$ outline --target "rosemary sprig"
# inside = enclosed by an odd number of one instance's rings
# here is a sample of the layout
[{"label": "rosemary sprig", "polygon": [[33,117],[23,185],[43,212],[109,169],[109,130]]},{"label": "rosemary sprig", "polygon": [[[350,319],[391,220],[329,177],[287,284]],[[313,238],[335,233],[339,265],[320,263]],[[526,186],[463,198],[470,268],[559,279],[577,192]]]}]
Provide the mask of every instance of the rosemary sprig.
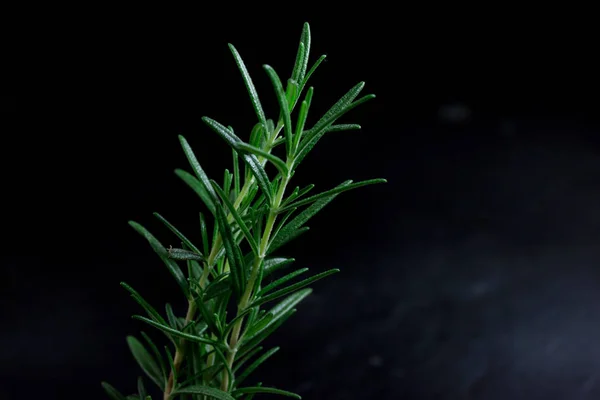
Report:
[{"label": "rosemary sprig", "polygon": [[[264,350],[260,344],[293,314],[298,303],[311,293],[310,284],[340,270],[333,269],[299,280],[295,279],[308,270],[302,268],[267,281],[267,277],[295,260],[272,256],[273,252],[308,229],[304,224],[339,194],[352,189],[386,181],[380,178],[358,182],[347,181],[327,191],[306,197],[314,184],[301,190],[298,186],[286,198],[286,192],[296,169],[316,144],[328,132],[361,128],[353,124],[335,124],[338,119],[355,107],[375,97],[368,95],[357,99],[364,86],[362,82],[353,87],[310,128],[306,130],[306,122],[314,92],[312,86],[305,90],[308,80],[323,60],[323,55],[308,69],[311,41],[309,25],[305,22],[291,76],[285,83],[271,66],[264,64],[264,70],[269,77],[279,106],[277,123],[267,118],[252,80],[240,55],[233,45],[229,46],[242,77],[258,120],[246,143],[232,129],[208,117],[201,119],[232,148],[233,172],[226,170],[222,185],[207,176],[186,139],[180,135],[180,142],[193,173],[176,169],[176,174],[196,192],[214,219],[213,235],[209,235],[206,217],[200,212],[200,229],[203,243],[195,244],[159,214],[154,214],[177,238],[180,248],[166,247],[139,223],[130,221],[130,225],[148,241],[177,282],[188,302],[186,317],[177,317],[168,303],[165,318],[128,284],[121,284],[143,308],[148,316],[134,315],[137,319],[162,332],[169,340],[173,348],[166,346],[164,355],[146,334],[142,333],[147,345],[131,335],[127,339],[130,349],[143,371],[162,392],[164,400],[180,397],[197,400],[212,399],[226,400],[251,398],[259,392],[301,398],[297,394],[259,384],[255,386],[242,386],[242,382],[280,348]],[[105,381],[102,385],[112,400],[149,399],[143,379],[139,378],[137,395],[124,396]],[[285,145],[285,158],[277,157],[271,150],[280,145]],[[277,175],[271,178],[264,169],[268,162],[277,169]],[[236,316],[227,316],[227,305],[236,304]],[[295,121],[291,118],[297,103],[301,106]],[[240,169],[240,158],[246,168]]]}]

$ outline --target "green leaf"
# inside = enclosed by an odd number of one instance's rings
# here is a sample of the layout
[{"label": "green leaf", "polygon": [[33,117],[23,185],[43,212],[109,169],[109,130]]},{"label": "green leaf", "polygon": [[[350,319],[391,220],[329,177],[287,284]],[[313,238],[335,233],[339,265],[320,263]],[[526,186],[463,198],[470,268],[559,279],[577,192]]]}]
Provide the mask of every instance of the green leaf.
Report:
[{"label": "green leaf", "polygon": [[289,233],[287,232],[284,234],[280,234],[277,239],[277,241],[272,242],[269,247],[267,254],[268,255],[272,253],[282,246],[291,241],[310,230],[310,227],[303,227]]},{"label": "green leaf", "polygon": [[208,194],[211,200],[216,199],[216,195],[210,186],[208,178],[206,174],[201,167],[193,151],[184,136],[179,135],[179,139],[182,147],[187,158],[190,164],[201,184]]},{"label": "green leaf", "polygon": [[236,198],[239,196],[240,192],[240,177],[239,158],[238,154],[236,150],[232,148],[233,164],[234,189],[234,197]]},{"label": "green leaf", "polygon": [[245,338],[241,343],[240,351],[243,353],[244,352],[255,347],[268,337],[296,312],[296,309],[292,309],[284,314],[274,322],[258,333],[250,338]]},{"label": "green leaf", "polygon": [[[270,312],[265,314],[251,325],[249,325],[246,331],[243,336],[247,341],[251,339],[270,325],[274,318],[274,314]],[[264,312],[266,310],[260,310]],[[254,309],[259,309],[257,308],[251,308]]]},{"label": "green leaf", "polygon": [[266,119],[265,114],[263,110],[255,87],[250,76],[246,67],[241,57],[235,47],[231,44],[229,44],[229,48],[233,55],[236,63],[241,73],[246,87],[251,99],[252,104],[255,110],[257,116],[260,123],[266,126]]},{"label": "green leaf", "polygon": [[194,190],[204,203],[212,214],[214,214],[214,202],[210,195],[206,190],[200,181],[194,176],[188,172],[180,169],[176,169],[175,174],[181,179],[193,190]]},{"label": "green leaf", "polygon": [[207,227],[204,215],[200,211],[199,215],[201,231],[201,233],[203,245],[204,254],[209,255],[209,240]]},{"label": "green leaf", "polygon": [[[147,391],[145,387],[144,382],[142,377],[139,377],[138,380],[138,394],[140,399],[145,400],[147,397]],[[161,390],[165,390],[162,388],[161,386]]]},{"label": "green leaf", "polygon": [[250,135],[249,144],[250,144],[256,147],[262,147],[264,140],[266,140],[268,134],[265,126],[264,126],[260,123],[256,123],[258,124],[255,124],[252,130]]},{"label": "green leaf", "polygon": [[292,78],[298,82],[302,82],[305,77],[308,64],[308,60],[310,55],[311,41],[311,36],[309,23],[305,22],[303,26],[298,53],[294,70],[295,74],[292,75]]},{"label": "green leaf", "polygon": [[[230,197],[232,180],[232,176],[230,172],[226,169],[224,173],[223,191],[226,195],[226,197],[229,201]],[[213,180],[211,180],[212,184]]]},{"label": "green leaf", "polygon": [[202,298],[206,301],[213,298],[218,297],[222,294],[231,290],[231,285],[230,280],[226,279],[230,274],[229,272],[221,274],[217,277],[211,282],[209,284],[206,288],[204,292],[204,297]]},{"label": "green leaf", "polygon": [[287,86],[285,93],[286,98],[288,106],[289,106],[290,113],[292,112],[295,106],[298,95],[298,83],[292,79],[288,79]]},{"label": "green leaf", "polygon": [[304,87],[309,80],[312,75],[320,65],[326,58],[328,56],[324,55],[323,55],[319,57],[319,58],[313,65],[306,75],[305,76],[300,86],[300,91],[302,91]]},{"label": "green leaf", "polygon": [[233,372],[236,373],[242,366],[246,364],[248,360],[261,351],[262,351],[263,347],[259,346],[246,353],[242,354],[238,353],[238,359],[236,360],[236,364],[234,368],[233,367]]},{"label": "green leaf", "polygon": [[282,208],[291,203],[292,201],[300,198],[312,190],[315,186],[314,184],[310,184],[301,190],[300,191],[298,186],[289,197],[285,199],[280,208]]},{"label": "green leaf", "polygon": [[172,304],[166,303],[165,308],[169,324],[173,329],[177,329],[177,330],[181,329],[178,319],[175,315],[171,305]]},{"label": "green leaf", "polygon": [[[269,201],[269,203],[272,203],[272,192],[267,174],[259,161],[253,154],[244,154],[243,158],[246,164],[255,178],[259,186]],[[214,131],[218,134],[233,148],[237,150],[237,145],[242,141],[232,132],[224,126],[211,118],[203,117],[202,120]]]},{"label": "green leaf", "polygon": [[191,249],[197,253],[201,255],[202,255],[202,253],[191,241],[169,222],[161,215],[159,213],[155,212],[152,214],[158,219],[166,226],[181,240]]},{"label": "green leaf", "polygon": [[240,384],[259,366],[274,354],[281,349],[278,347],[274,347],[262,355],[256,360],[241,374],[236,378],[236,385]]},{"label": "green leaf", "polygon": [[220,346],[220,343],[216,342],[212,340],[197,336],[178,331],[166,325],[161,324],[147,318],[135,314],[132,318],[139,320],[148,324],[162,331],[173,335],[187,340],[193,342],[201,343],[205,344],[209,344],[213,346]]},{"label": "green leaf", "polygon": [[264,65],[263,67],[268,74],[274,88],[279,105],[281,114],[283,118],[285,139],[286,139],[286,144],[287,154],[291,156],[292,144],[292,128],[290,112],[290,108],[280,79],[274,69],[268,65]]},{"label": "green leaf", "polygon": [[302,101],[300,111],[297,120],[296,128],[294,136],[294,141],[292,145],[292,154],[295,155],[299,145],[303,133],[306,120],[308,113],[308,104],[305,100]]},{"label": "green leaf", "polygon": [[228,197],[218,185],[217,183],[211,180],[212,185],[228,209],[230,213],[238,225],[243,234],[251,248],[254,254],[258,255],[258,246],[251,233],[249,229],[242,219],[235,207],[231,202]]},{"label": "green leaf", "polygon": [[154,359],[157,360],[158,364],[160,368],[161,372],[162,381],[165,382],[167,381],[167,374],[164,361],[162,356],[158,348],[149,336],[145,332],[141,331],[140,333],[144,339],[145,339],[153,353]]},{"label": "green leaf", "polygon": [[384,179],[369,179],[371,180],[360,181],[362,182],[350,183],[353,181],[347,181],[328,191],[317,194],[302,200],[297,201],[279,210],[280,212],[290,208],[299,207],[306,204],[312,203],[318,200],[350,190],[361,187],[374,184],[381,183],[385,183],[388,181]]},{"label": "green leaf", "polygon": [[256,295],[260,297],[279,286],[309,270],[308,268],[302,268],[292,272],[272,282],[263,288],[263,289]]},{"label": "green leaf", "polygon": [[161,323],[166,324],[166,322],[162,316],[136,291],[130,286],[124,282],[121,282],[120,285],[127,290],[137,303],[141,305],[143,309],[147,312],[150,317],[157,322]]},{"label": "green leaf", "polygon": [[168,249],[168,255],[170,259],[177,260],[181,260],[185,261],[188,260],[203,261],[205,260],[204,256],[200,253],[179,248],[172,248],[172,247]]},{"label": "green leaf", "polygon": [[101,382],[101,385],[105,391],[112,400],[126,400],[125,396],[121,394],[118,390],[111,385],[106,382]]},{"label": "green leaf", "polygon": [[167,267],[183,291],[187,298],[189,294],[189,290],[186,278],[185,277],[177,263],[169,258],[167,249],[147,230],[142,226],[136,222],[130,220],[129,224],[150,243],[151,246],[159,256]]},{"label": "green leaf", "polygon": [[272,163],[282,175],[286,176],[289,174],[289,170],[285,162],[280,158],[274,155],[263,150],[245,143],[238,143],[237,147],[240,152],[253,154],[257,156],[260,156],[266,159]]},{"label": "green leaf", "polygon": [[249,306],[252,307],[258,306],[276,299],[280,297],[284,296],[317,281],[335,273],[339,272],[339,269],[330,269],[330,270],[323,272],[279,290],[258,299]]},{"label": "green leaf", "polygon": [[220,400],[235,400],[235,397],[234,397],[228,393],[212,387],[197,385],[176,389],[171,395],[188,394],[198,394],[206,396],[213,399]]},{"label": "green leaf", "polygon": [[314,127],[307,132],[306,137],[303,141],[301,146],[301,150],[309,144],[310,144],[312,140],[316,138],[322,130],[332,123],[344,113],[348,110],[353,101],[363,89],[365,84],[364,82],[360,82],[352,88],[333,105],[319,120]]},{"label": "green leaf", "polygon": [[222,337],[222,329],[220,329],[217,323],[217,319],[212,311],[208,309],[205,303],[206,300],[201,296],[197,297],[194,300],[198,309],[199,309],[205,322],[207,323],[213,333],[217,334]]},{"label": "green leaf", "polygon": [[234,290],[238,299],[240,298],[245,288],[245,279],[243,259],[240,250],[235,241],[231,230],[231,226],[228,224],[223,207],[219,204],[217,204],[216,215],[217,221],[223,242],[226,254],[230,264],[232,281]]},{"label": "green leaf", "polygon": [[170,368],[171,373],[172,371],[173,379],[173,387],[177,387],[177,385],[179,378],[179,370],[175,368],[174,363],[174,357],[171,351],[168,346],[164,347],[166,353]]},{"label": "green leaf", "polygon": [[[262,342],[267,337],[273,333],[277,328],[295,312],[295,306],[312,292],[312,289],[308,288],[291,294],[277,304],[267,313],[263,319],[258,321],[244,336],[241,345],[251,348]],[[260,300],[254,302],[254,304],[258,304]]]},{"label": "green leaf", "polygon": [[264,260],[264,277],[265,277],[285,266],[291,264],[296,260],[293,258],[273,257],[275,258],[268,258]]},{"label": "green leaf", "polygon": [[[276,231],[269,245],[268,254],[271,253],[309,229],[301,227],[311,218],[315,215],[338,195],[340,193],[329,195],[317,200],[310,206],[304,210],[286,225]],[[339,188],[346,187],[353,182],[350,179],[337,186]],[[299,193],[298,198],[309,191],[315,185],[310,185],[306,189]],[[288,213],[296,209],[297,207],[289,208],[289,210],[286,205],[280,209],[286,209]]]},{"label": "green leaf", "polygon": [[303,78],[301,75],[302,73],[302,68],[304,64],[305,56],[305,45],[301,39],[298,49],[294,66],[292,74],[291,79],[297,82],[301,82]]},{"label": "green leaf", "polygon": [[305,136],[306,137],[301,144],[301,149],[295,159],[295,163],[300,163],[326,132],[328,127],[332,124],[339,118],[351,110],[369,100],[375,98],[375,95],[367,95],[341,109],[329,117],[318,127],[319,123],[309,130]]},{"label": "green leaf", "polygon": [[142,369],[151,380],[163,391],[165,387],[165,383],[162,376],[162,371],[157,363],[139,340],[132,336],[127,336],[127,342],[130,350],[138,363]]},{"label": "green leaf", "polygon": [[325,130],[328,132],[337,132],[351,130],[360,130],[361,126],[357,124],[340,124],[336,125],[332,125],[328,128]]},{"label": "green leaf", "polygon": [[269,387],[255,386],[257,387],[250,387],[240,388],[233,391],[233,395],[236,396],[240,394],[259,393],[276,394],[294,398],[297,399],[302,399],[302,397],[295,393],[275,388]]}]

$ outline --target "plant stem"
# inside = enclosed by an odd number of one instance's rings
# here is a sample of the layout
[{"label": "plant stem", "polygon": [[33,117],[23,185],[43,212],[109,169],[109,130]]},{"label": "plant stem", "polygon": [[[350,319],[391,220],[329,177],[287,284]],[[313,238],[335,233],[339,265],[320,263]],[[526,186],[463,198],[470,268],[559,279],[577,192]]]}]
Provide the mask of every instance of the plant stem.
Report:
[{"label": "plant stem", "polygon": [[[173,390],[174,378],[174,374],[179,371],[184,358],[184,340],[182,339],[178,348],[176,348],[173,364],[174,369],[170,372],[166,387],[163,396],[164,400],[168,400]],[[196,302],[192,299],[188,299],[188,308],[186,315],[184,326],[193,320],[196,312]],[[200,287],[203,289],[206,284],[210,270],[207,263],[205,267],[199,283]]]},{"label": "plant stem", "polygon": [[[279,187],[278,192],[269,213],[259,248],[259,253],[255,258],[251,275],[243,295],[238,306],[238,315],[245,311],[249,304],[252,297],[252,293],[259,270],[268,249],[269,240],[276,220],[278,208],[281,204],[290,176],[284,176]],[[242,338],[240,338],[241,329],[244,319],[242,316],[236,323],[233,328],[230,339],[227,360],[229,368],[232,370],[238,344]],[[229,389],[229,376],[224,372],[221,389],[225,391]]]},{"label": "plant stem", "polygon": [[[208,278],[209,274],[222,245],[222,235],[218,233],[208,256],[200,282],[200,286],[203,290]],[[174,379],[174,373],[178,371],[184,358],[183,344],[182,340],[174,355],[174,369],[170,373],[163,397],[164,400],[169,400],[171,394],[173,389]],[[238,209],[255,180],[252,175],[251,179],[246,180],[234,203],[234,208]],[[272,137],[267,142],[264,150],[269,152],[283,126],[281,122],[279,122],[273,133]],[[186,325],[193,319],[196,311],[196,302],[189,298],[188,305],[188,309],[186,315]],[[282,181],[278,195],[278,201],[275,210],[279,207],[289,178]],[[235,344],[237,344],[240,332],[242,319],[240,319],[232,331],[232,338],[236,337]],[[235,358],[236,348],[235,351],[229,351],[227,359],[228,365],[231,367]],[[272,220],[269,229],[269,236],[274,223],[275,215],[272,209],[269,215],[269,220]],[[252,284],[256,279],[256,273],[258,269],[255,262],[251,278]],[[264,235],[261,244],[261,253],[264,259],[264,254],[269,237],[268,236],[263,249]],[[229,378],[225,370],[225,376],[223,380],[225,387],[229,387]],[[263,166],[266,162],[266,159],[259,156],[259,161]],[[227,219],[230,224],[233,220],[233,215],[229,214]],[[248,293],[248,299],[250,294]]]}]

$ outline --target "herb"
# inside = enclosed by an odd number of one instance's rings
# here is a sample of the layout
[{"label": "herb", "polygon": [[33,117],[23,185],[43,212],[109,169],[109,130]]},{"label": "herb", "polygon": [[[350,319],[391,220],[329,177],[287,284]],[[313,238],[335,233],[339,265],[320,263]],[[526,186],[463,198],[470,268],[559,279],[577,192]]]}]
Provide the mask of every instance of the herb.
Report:
[{"label": "herb", "polygon": [[[297,167],[326,132],[357,129],[359,125],[335,124],[338,119],[355,107],[371,99],[374,95],[358,97],[364,86],[362,82],[353,87],[310,128],[305,127],[313,96],[313,88],[305,85],[326,56],[321,57],[308,69],[311,40],[309,25],[305,23],[291,77],[284,83],[272,67],[264,65],[279,105],[278,123],[266,117],[255,87],[240,55],[233,45],[229,46],[248,92],[258,120],[246,143],[231,128],[205,116],[202,120],[232,148],[233,165],[232,172],[226,170],[223,183],[219,183],[207,176],[186,139],[180,135],[181,145],[192,169],[192,173],[177,169],[176,174],[197,193],[214,220],[213,231],[209,230],[207,215],[200,213],[201,243],[193,243],[161,215],[154,214],[182,244],[179,248],[167,248],[139,223],[130,221],[130,225],[145,238],[164,263],[188,301],[188,309],[185,317],[176,316],[170,304],[166,304],[164,316],[154,308],[135,290],[126,283],[121,284],[146,313],[132,317],[162,332],[171,343],[162,352],[146,333],[141,332],[142,340],[129,336],[127,342],[135,359],[149,379],[161,389],[165,400],[181,397],[189,399],[252,399],[258,392],[301,398],[296,394],[263,385],[247,386],[241,385],[255,369],[273,355],[279,348],[264,350],[260,344],[294,313],[298,304],[311,293],[309,284],[340,271],[335,269],[299,279],[308,270],[304,268],[266,279],[272,274],[293,262],[291,258],[276,257],[273,252],[307,230],[306,223],[340,193],[356,188],[386,181],[378,178],[355,183],[349,180],[328,191],[308,196],[314,185],[292,190],[286,197],[286,192]],[[105,381],[101,384],[113,400],[150,399],[141,376],[138,380],[138,394],[124,396]],[[278,174],[270,177],[264,169],[268,162],[276,168]],[[282,146],[283,159],[273,153],[278,146]],[[236,315],[228,315],[227,308],[236,310]],[[293,123],[292,113],[297,107],[298,113]]]}]

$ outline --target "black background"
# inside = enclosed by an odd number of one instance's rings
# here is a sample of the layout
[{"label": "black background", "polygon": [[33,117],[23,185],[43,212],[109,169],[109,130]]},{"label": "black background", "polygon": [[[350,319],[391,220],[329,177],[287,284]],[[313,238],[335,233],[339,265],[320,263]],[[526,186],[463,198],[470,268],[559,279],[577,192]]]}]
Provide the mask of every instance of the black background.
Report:
[{"label": "black background", "polygon": [[167,244],[169,235],[150,214],[155,210],[195,238],[200,201],[173,173],[174,168],[189,168],[177,140],[180,133],[188,139],[208,174],[220,180],[231,159],[228,147],[199,119],[206,115],[232,127],[244,139],[255,122],[253,111],[226,43],[233,42],[245,60],[268,114],[276,113],[275,96],[261,64],[270,64],[284,77],[291,72],[303,21],[311,22],[313,63],[321,53],[329,56],[311,81],[316,90],[309,125],[355,83],[366,80],[365,92],[378,96],[343,119],[362,124],[363,130],[327,135],[305,160],[295,177],[297,186],[314,182],[321,191],[348,179],[388,178],[388,184],[364,188],[339,197],[310,223],[311,231],[280,251],[315,272],[338,266],[343,272],[313,286],[316,292],[301,305],[297,314],[268,342],[283,349],[257,372],[255,380],[297,392],[309,399],[589,399],[600,396],[600,208],[600,153],[596,30],[583,9],[571,17],[563,10],[552,16],[540,10],[518,20],[524,10],[433,9],[422,12],[372,4],[345,5],[343,12],[330,13],[326,3],[294,13],[280,5],[260,12],[230,4],[223,10],[154,7],[32,10],[6,27],[1,111],[2,197],[3,242],[1,260],[0,398],[104,399],[99,382],[105,379],[129,394],[140,372],[128,351],[124,336],[148,329],[129,317],[139,310],[118,283],[125,280],[156,305],[171,301],[179,314],[186,306],[169,274],[144,241],[126,224],[131,218],[145,225]]}]

